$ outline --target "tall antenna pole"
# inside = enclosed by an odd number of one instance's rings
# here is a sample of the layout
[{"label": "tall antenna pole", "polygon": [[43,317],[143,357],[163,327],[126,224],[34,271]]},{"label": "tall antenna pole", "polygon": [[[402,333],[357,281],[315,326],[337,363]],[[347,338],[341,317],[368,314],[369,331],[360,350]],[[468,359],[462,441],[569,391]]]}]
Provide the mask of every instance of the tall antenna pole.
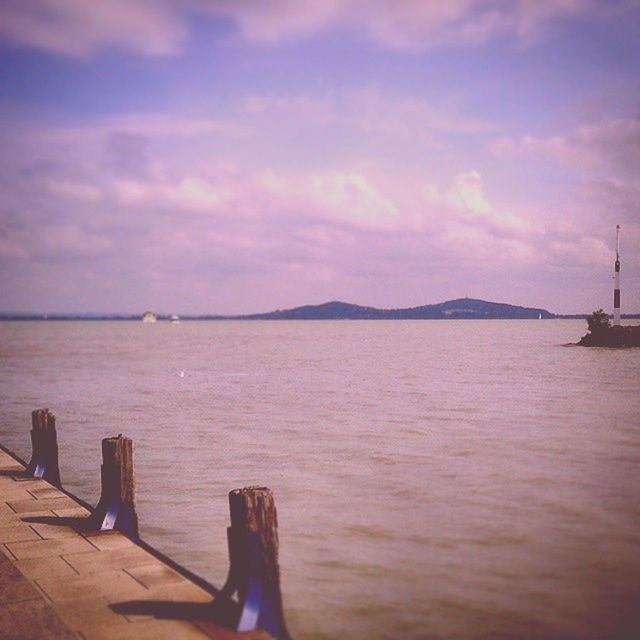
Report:
[{"label": "tall antenna pole", "polygon": [[620,267],[619,244],[620,225],[616,225],[616,254],[614,278],[614,318],[613,322],[614,326],[620,325]]}]

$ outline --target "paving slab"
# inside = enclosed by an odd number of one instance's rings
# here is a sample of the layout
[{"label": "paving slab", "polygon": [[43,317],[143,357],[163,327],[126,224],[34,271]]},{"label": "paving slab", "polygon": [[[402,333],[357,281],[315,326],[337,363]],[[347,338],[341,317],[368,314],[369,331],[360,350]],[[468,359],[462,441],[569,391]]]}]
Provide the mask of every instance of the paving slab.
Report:
[{"label": "paving slab", "polygon": [[4,452],[0,452],[0,465],[4,473],[9,473],[14,472],[18,473],[24,471],[24,466],[17,461],[11,456]]},{"label": "paving slab", "polygon": [[39,599],[40,595],[38,591],[30,581],[26,579],[6,556],[0,556],[0,572],[2,576],[0,583],[0,603],[5,604],[27,600]]},{"label": "paving slab", "polygon": [[24,518],[23,520],[29,523],[31,529],[39,538],[44,540],[66,538],[77,538],[79,534],[73,526],[60,526],[60,524],[54,524],[51,522],[35,522],[33,518]]},{"label": "paving slab", "polygon": [[100,553],[86,539],[79,535],[74,537],[59,539],[42,540],[42,539],[24,542],[9,543],[5,545],[17,560],[28,558],[46,557],[54,555],[59,555],[64,557],[67,554],[95,554]]},{"label": "paving slab", "polygon": [[135,543],[120,533],[115,531],[105,531],[107,532],[89,533],[85,534],[86,539],[100,551],[105,551],[117,549],[136,547]]},{"label": "paving slab", "polygon": [[70,577],[74,577],[79,574],[60,556],[51,556],[49,557],[30,558],[14,561],[14,565],[20,570],[22,574],[34,581],[38,579],[53,576],[58,580],[65,581]]},{"label": "paving slab", "polygon": [[25,527],[22,522],[11,522],[11,524],[7,524],[0,526],[0,543],[7,543],[23,541],[41,540],[42,539],[35,530],[29,527]]},{"label": "paving slab", "polygon": [[[92,630],[84,634],[87,640],[205,640],[209,638],[217,639],[218,636],[206,634],[188,622],[169,620],[150,620],[142,622],[134,623],[127,622],[123,624],[113,625],[99,631],[96,636]],[[241,636],[234,633],[231,637],[235,640]]]},{"label": "paving slab", "polygon": [[126,599],[140,598],[145,595],[147,589],[127,573],[121,570],[107,572],[101,575],[98,581],[95,576],[69,576],[66,580],[62,581],[55,576],[44,577],[37,579],[36,583],[52,602],[60,602],[68,600],[76,600],[84,598],[89,592],[106,599],[110,603]]},{"label": "paving slab", "polygon": [[126,569],[131,568],[149,563],[153,557],[149,553],[137,546],[101,551],[94,546],[90,540],[85,539],[84,542],[91,546],[92,553],[86,553],[83,548],[77,553],[70,552],[61,554],[64,559],[80,574],[89,574],[102,573],[110,569]]},{"label": "paving slab", "polygon": [[86,517],[90,515],[90,511],[83,507],[79,505],[73,507],[59,508],[53,508],[52,511],[53,514],[59,517]]},{"label": "paving slab", "polygon": [[168,567],[158,563],[137,566],[127,569],[127,573],[146,588],[149,589],[166,585],[185,582],[184,577]]},{"label": "paving slab", "polygon": [[3,484],[0,488],[2,498],[4,502],[15,501],[22,502],[20,501],[28,500],[35,502],[36,498],[30,493],[28,489],[17,482],[10,480],[11,484]]},{"label": "paving slab", "polygon": [[33,497],[37,499],[50,498],[64,498],[69,497],[61,491],[55,487],[51,486],[38,486],[31,489],[28,489],[28,491]]},{"label": "paving slab", "polygon": [[70,498],[66,496],[54,498],[37,499],[30,495],[31,499],[18,500],[16,501],[10,500],[6,502],[12,510],[17,513],[26,515],[71,508],[76,508],[77,504]]},{"label": "paving slab", "polygon": [[3,640],[82,640],[81,635],[70,630],[61,620],[52,607],[42,600],[30,600],[11,604],[1,607],[0,624]]}]

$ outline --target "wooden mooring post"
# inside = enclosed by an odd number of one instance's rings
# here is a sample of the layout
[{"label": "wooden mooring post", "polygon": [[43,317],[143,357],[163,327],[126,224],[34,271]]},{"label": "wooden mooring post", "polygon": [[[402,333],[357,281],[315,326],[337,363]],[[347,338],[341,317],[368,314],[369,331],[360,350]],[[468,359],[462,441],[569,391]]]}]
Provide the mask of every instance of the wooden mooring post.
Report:
[{"label": "wooden mooring post", "polygon": [[[233,619],[221,623],[230,624],[239,632],[251,631],[259,627],[278,640],[291,640],[284,618],[278,557],[279,550],[277,513],[272,491],[266,487],[252,486],[229,492],[230,524],[227,530],[230,565],[226,583],[213,602],[214,608],[231,604],[228,609]],[[102,439],[101,494],[93,513],[87,517],[85,529],[103,531],[116,529],[139,544],[139,528],[135,502],[134,446],[132,439],[120,435]],[[55,416],[46,408],[32,411],[32,456],[26,472],[29,476],[43,479],[61,489]],[[237,595],[239,612],[233,600],[233,595]]]},{"label": "wooden mooring post", "polygon": [[277,513],[271,490],[265,487],[249,487],[230,491],[229,499],[231,525],[228,529],[228,539],[230,563],[229,575],[219,597],[230,598],[237,592],[240,605],[240,612],[236,627],[237,631],[250,631],[259,626],[279,640],[291,640],[284,620],[278,559]]},{"label": "wooden mooring post", "polygon": [[135,506],[135,479],[133,459],[133,441],[121,435],[102,439],[101,494],[100,499],[90,519],[95,527],[102,531],[116,529],[131,538],[139,538],[138,518]]},{"label": "wooden mooring post", "polygon": [[32,428],[31,432],[32,456],[25,473],[31,477],[44,479],[51,484],[60,487],[61,483],[59,468],[57,435],[55,423],[55,416],[47,409],[37,409],[32,412]]}]

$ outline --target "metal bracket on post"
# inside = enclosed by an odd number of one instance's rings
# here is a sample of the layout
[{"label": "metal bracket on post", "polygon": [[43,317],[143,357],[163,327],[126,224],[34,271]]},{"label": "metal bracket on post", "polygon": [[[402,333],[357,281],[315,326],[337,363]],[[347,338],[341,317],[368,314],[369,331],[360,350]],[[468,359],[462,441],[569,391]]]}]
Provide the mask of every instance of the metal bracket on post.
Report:
[{"label": "metal bracket on post", "polygon": [[237,592],[240,606],[236,630],[242,632],[260,627],[279,640],[291,640],[284,619],[278,561],[277,515],[271,491],[263,487],[250,487],[229,492],[231,526],[227,529],[230,561],[229,576],[218,598],[229,599]]},{"label": "metal bracket on post", "polygon": [[128,536],[135,539],[139,537],[138,524],[138,518],[135,506],[135,479],[133,461],[133,441],[120,434],[116,437],[106,438],[102,440],[102,452],[103,462],[101,468],[101,497],[90,519],[93,526],[100,531],[104,531],[116,529]]},{"label": "metal bracket on post", "polygon": [[32,428],[31,432],[32,450],[32,456],[26,470],[26,475],[36,478],[41,478],[53,485],[59,487],[61,486],[58,457],[57,433],[55,426],[55,416],[46,409],[32,410]]}]

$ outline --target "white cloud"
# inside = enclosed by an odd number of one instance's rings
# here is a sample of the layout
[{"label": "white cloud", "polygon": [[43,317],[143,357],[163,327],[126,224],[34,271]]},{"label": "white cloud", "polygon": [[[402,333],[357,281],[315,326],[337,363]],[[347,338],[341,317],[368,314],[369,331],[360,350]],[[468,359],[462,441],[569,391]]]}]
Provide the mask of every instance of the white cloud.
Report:
[{"label": "white cloud", "polygon": [[331,173],[311,176],[308,193],[313,203],[321,212],[338,221],[354,224],[370,228],[384,228],[395,224],[399,215],[397,209],[391,200],[381,195],[362,175],[354,173],[335,172]]},{"label": "white cloud", "polygon": [[427,183],[421,187],[422,194],[426,202],[432,206],[441,206],[448,221],[454,221],[458,226],[462,222],[472,225],[481,226],[488,230],[502,234],[519,236],[529,233],[531,229],[531,225],[527,220],[512,213],[493,206],[488,199],[481,176],[475,169],[456,175],[449,187],[442,189],[436,185]]},{"label": "white cloud", "polygon": [[[94,304],[127,309],[148,292],[152,278],[164,279],[167,304],[183,303],[209,311],[233,309],[240,291],[246,292],[246,311],[290,305],[295,299],[283,293],[283,279],[290,278],[298,302],[310,302],[310,295],[341,296],[377,305],[394,298],[401,307],[410,299],[417,304],[447,297],[456,286],[475,296],[474,281],[489,290],[521,291],[537,285],[541,295],[556,296],[569,312],[578,303],[565,301],[543,280],[579,270],[608,275],[612,254],[602,241],[611,228],[608,219],[600,220],[600,209],[553,203],[564,219],[540,207],[535,191],[539,183],[529,184],[520,201],[503,189],[499,173],[483,166],[448,176],[446,162],[430,175],[426,166],[382,160],[358,149],[354,159],[342,156],[323,163],[282,163],[262,153],[263,139],[253,134],[245,144],[193,144],[188,119],[131,116],[89,126],[79,127],[60,139],[32,132],[27,146],[21,130],[2,162],[0,266],[8,274],[25,273],[30,285],[13,294],[12,308],[27,305],[29,290],[37,301],[42,283],[53,291],[61,283],[80,284],[87,273],[104,284],[126,282],[126,288],[103,300],[94,284],[85,293]],[[119,154],[144,163],[145,169],[137,173],[117,171],[113,163],[104,162],[105,150],[114,148]],[[276,111],[290,117],[289,105],[279,101],[254,102],[254,132],[265,126],[259,117]],[[628,183],[608,180],[601,191],[632,206],[638,190],[627,190]],[[638,227],[622,219],[625,248],[638,244]],[[576,139],[599,145],[609,137],[584,130]],[[383,125],[384,106],[374,93],[370,100]],[[230,293],[223,307],[218,286],[227,282]],[[631,282],[631,251],[627,251],[625,281]],[[134,302],[126,303],[131,280],[136,280]],[[617,140],[635,129],[613,127]],[[577,300],[580,294],[566,288],[562,294]],[[112,134],[124,130],[126,135],[113,141]],[[354,289],[339,289],[348,281]],[[307,103],[294,100],[295,109]]]},{"label": "white cloud", "polygon": [[293,212],[298,218],[306,218],[312,221],[361,229],[380,229],[396,227],[400,224],[399,212],[392,199],[383,195],[360,173],[344,171],[334,171],[297,175],[278,174],[272,171],[262,171],[255,176],[255,196],[267,199],[269,211]]}]

